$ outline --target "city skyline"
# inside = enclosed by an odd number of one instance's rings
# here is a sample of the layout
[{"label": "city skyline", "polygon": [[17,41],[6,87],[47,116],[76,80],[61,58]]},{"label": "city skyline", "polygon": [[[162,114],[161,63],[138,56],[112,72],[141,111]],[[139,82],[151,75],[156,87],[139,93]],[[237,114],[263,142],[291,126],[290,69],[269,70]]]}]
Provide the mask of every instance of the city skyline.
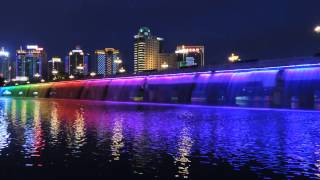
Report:
[{"label": "city skyline", "polygon": [[[11,53],[22,44],[39,44],[49,49],[48,56],[62,56],[67,53],[69,48],[80,45],[87,51],[91,49],[99,49],[103,47],[113,47],[123,52],[123,58],[132,69],[133,65],[132,45],[128,41],[133,41],[132,37],[139,27],[146,26],[153,30],[155,34],[166,39],[166,51],[173,51],[177,44],[202,44],[207,47],[206,56],[209,64],[220,63],[226,59],[228,54],[236,52],[246,59],[260,58],[265,59],[298,56],[313,55],[317,50],[318,39],[312,32],[313,27],[320,22],[317,13],[318,1],[313,0],[308,3],[300,3],[300,1],[290,1],[290,6],[284,1],[274,1],[263,2],[249,1],[245,3],[232,1],[216,2],[201,0],[196,3],[189,1],[182,2],[178,1],[173,2],[164,0],[160,2],[132,1],[119,1],[111,3],[99,0],[88,1],[84,0],[77,1],[77,3],[61,1],[47,2],[45,6],[42,1],[36,0],[25,2],[20,2],[21,6],[16,8],[14,1],[3,2],[4,9],[1,13],[5,25],[0,31],[0,45],[8,48]],[[128,14],[118,13],[116,9],[107,7],[120,7]],[[114,24],[108,26],[103,24],[105,18]],[[27,17],[36,17],[37,21],[27,21]],[[24,9],[28,9],[29,15],[24,17]],[[14,12],[16,16],[8,16]],[[78,28],[79,23],[85,25]],[[243,16],[237,15],[244,12]]]},{"label": "city skyline", "polygon": [[0,73],[6,84],[35,83],[53,81],[94,78],[102,78],[110,76],[119,75],[124,73],[129,74],[135,74],[187,68],[200,68],[205,66],[204,52],[205,47],[201,45],[186,46],[184,45],[177,45],[175,51],[165,51],[164,38],[153,35],[151,30],[147,27],[140,27],[137,34],[134,35],[133,50],[134,57],[133,61],[134,65],[134,69],[127,70],[129,62],[124,63],[122,53],[119,49],[111,48],[107,48],[99,49],[87,51],[78,45],[71,49],[68,54],[63,57],[56,56],[48,57],[47,54],[48,50],[43,46],[35,44],[30,44],[23,46],[16,50],[15,54],[11,55],[3,46],[0,52],[2,60]]},{"label": "city skyline", "polygon": [[320,179],[320,174],[320,65],[320,0],[260,0],[196,0],[116,0],[12,0],[1,2],[0,56],[0,175],[1,179],[63,178],[102,177],[108,179],[168,180],[255,179]]}]

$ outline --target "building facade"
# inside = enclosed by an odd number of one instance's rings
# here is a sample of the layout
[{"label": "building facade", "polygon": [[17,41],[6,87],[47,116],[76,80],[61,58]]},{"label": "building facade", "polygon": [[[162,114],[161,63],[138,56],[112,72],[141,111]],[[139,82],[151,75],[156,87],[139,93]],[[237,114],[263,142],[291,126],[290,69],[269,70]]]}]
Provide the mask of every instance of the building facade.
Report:
[{"label": "building facade", "polygon": [[68,56],[66,56],[65,61],[65,72],[70,76],[75,76],[76,78],[80,78],[88,75],[89,61],[89,54],[85,54],[85,53],[78,45],[76,48],[70,51]]},{"label": "building facade", "polygon": [[116,49],[112,48],[106,48],[103,50],[96,50],[95,52],[96,72],[95,72],[97,75],[105,77],[109,75],[115,75],[119,73],[119,71],[123,64],[120,55],[120,51]]},{"label": "building facade", "polygon": [[178,66],[178,68],[187,68],[198,67],[202,67],[205,65],[204,54],[204,46],[190,46],[180,45],[182,46],[178,46],[175,52],[177,56]]},{"label": "building facade", "polygon": [[43,79],[46,80],[48,77],[48,69],[46,53],[43,48],[42,48],[37,45],[28,45],[24,50],[21,46],[20,48],[16,53],[16,59],[15,66],[16,76],[14,80],[17,81],[28,81],[37,82]]},{"label": "building facade", "polygon": [[52,57],[48,62],[49,79],[51,80],[55,80],[62,79],[63,75],[64,75],[63,68],[63,63],[61,58],[56,56],[54,57]]},{"label": "building facade", "polygon": [[163,38],[152,36],[150,29],[146,27],[142,27],[141,29],[140,27],[138,34],[134,36],[135,40],[134,45],[134,73],[138,73],[146,71],[156,71],[160,69],[159,64],[160,66],[160,59],[159,55],[162,50],[161,50]]},{"label": "building facade", "polygon": [[158,70],[160,71],[172,69],[177,69],[177,55],[173,53],[160,53],[159,56],[159,61]]},{"label": "building facade", "polygon": [[5,51],[4,47],[2,47],[0,51],[0,76],[5,79],[3,80],[9,82],[11,79],[11,70],[10,59],[9,55],[10,55],[8,51]]}]

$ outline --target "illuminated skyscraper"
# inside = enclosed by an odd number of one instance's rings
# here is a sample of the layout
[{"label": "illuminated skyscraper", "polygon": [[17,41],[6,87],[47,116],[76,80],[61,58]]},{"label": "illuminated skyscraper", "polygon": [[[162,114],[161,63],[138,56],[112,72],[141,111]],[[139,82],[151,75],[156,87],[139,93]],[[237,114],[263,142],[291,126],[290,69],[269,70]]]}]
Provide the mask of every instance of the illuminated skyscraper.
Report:
[{"label": "illuminated skyscraper", "polygon": [[87,75],[88,75],[88,68],[89,54],[85,54],[83,50],[78,46],[74,49],[75,50],[70,51],[68,56],[66,57],[65,62],[65,72],[76,77],[83,77]]},{"label": "illuminated skyscraper", "polygon": [[204,60],[204,46],[187,46],[181,45],[183,46],[178,46],[176,50],[176,53],[178,57],[178,67],[180,68],[199,67],[203,67],[205,63]]},{"label": "illuminated skyscraper", "polygon": [[50,79],[54,80],[59,79],[60,79],[60,78],[63,74],[63,66],[61,58],[57,57],[53,57],[52,59],[48,61],[49,63],[49,69]]},{"label": "illuminated skyscraper", "polygon": [[2,47],[0,51],[0,76],[2,76],[3,77],[5,81],[10,81],[11,77],[10,78],[11,72],[10,72],[11,70],[9,55],[9,52],[7,51]]},{"label": "illuminated skyscraper", "polygon": [[15,67],[16,72],[16,76],[15,80],[18,81],[39,81],[42,79],[47,79],[48,74],[47,69],[48,69],[47,62],[46,54],[43,48],[38,47],[40,46],[34,45],[28,45],[26,49],[20,48],[16,53],[16,63],[15,61],[16,69]]},{"label": "illuminated skyscraper", "polygon": [[120,51],[113,48],[106,48],[103,50],[99,50],[95,51],[95,61],[97,62],[96,71],[97,74],[102,76],[105,77],[108,75],[114,75],[119,73],[119,70],[122,66],[122,61],[120,57]]},{"label": "illuminated skyscraper", "polygon": [[159,58],[159,54],[161,51],[161,42],[164,40],[161,38],[152,36],[151,33],[150,29],[146,27],[142,27],[141,29],[140,27],[138,34],[134,36],[135,40],[134,47],[134,73],[137,73],[145,71],[152,71],[160,69],[159,65],[161,64]]}]

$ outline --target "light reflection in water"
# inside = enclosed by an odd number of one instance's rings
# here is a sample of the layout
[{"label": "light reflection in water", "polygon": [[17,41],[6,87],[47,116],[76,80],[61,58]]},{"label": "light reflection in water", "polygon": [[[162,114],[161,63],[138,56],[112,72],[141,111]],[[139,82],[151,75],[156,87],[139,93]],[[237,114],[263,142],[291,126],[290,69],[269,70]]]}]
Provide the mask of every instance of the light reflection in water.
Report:
[{"label": "light reflection in water", "polygon": [[28,103],[28,105],[33,107],[33,113],[31,117],[33,117],[33,119],[30,118],[27,122],[26,111],[26,109],[25,111],[27,104],[23,102],[22,117],[25,117],[26,121],[23,121],[25,125],[25,142],[24,146],[25,154],[26,158],[32,158],[27,165],[27,166],[31,166],[35,165],[38,166],[42,166],[42,163],[37,161],[35,158],[39,159],[41,155],[41,151],[43,150],[43,146],[44,146],[41,122],[40,107],[40,102],[38,101],[34,101],[30,103]]},{"label": "light reflection in water", "polygon": [[112,141],[111,148],[112,155],[114,160],[116,161],[120,159],[120,152],[122,147],[123,149],[124,145],[123,138],[122,121],[123,121],[121,117],[119,119],[115,119],[114,126],[112,132],[113,134],[111,140]]},{"label": "light reflection in water", "polygon": [[69,148],[72,149],[72,153],[77,157],[79,156],[77,154],[81,153],[81,147],[83,147],[86,143],[85,128],[84,113],[84,109],[85,108],[81,107],[75,111],[75,118],[74,120],[70,119],[72,120],[71,131],[69,132],[68,139]]},{"label": "light reflection in water", "polygon": [[76,117],[73,127],[74,125],[75,137],[75,142],[79,147],[83,146],[83,144],[85,141],[85,129],[84,114],[84,110],[82,106],[76,113]]},{"label": "light reflection in water", "polygon": [[53,103],[51,107],[51,112],[50,127],[50,131],[52,138],[52,143],[54,144],[58,141],[58,137],[60,125],[58,117],[58,112],[57,103]]},{"label": "light reflection in water", "polygon": [[[133,106],[85,101],[81,102],[64,100],[33,100],[14,99],[6,101],[0,100],[0,168],[10,171],[13,166],[7,166],[7,162],[12,162],[29,166],[58,167],[71,169],[78,173],[88,173],[94,170],[103,174],[107,174],[117,169],[123,174],[142,176],[148,175],[162,179],[183,178],[195,179],[195,174],[209,174],[216,166],[227,169],[232,173],[241,171],[248,166],[247,171],[251,172],[262,178],[272,178],[278,175],[282,178],[320,178],[320,135],[320,112],[314,112],[275,110],[254,110],[231,108],[194,108],[179,106],[172,107],[148,106]],[[10,161],[6,161],[6,157],[10,157]],[[230,168],[224,168],[226,163]],[[209,168],[205,169],[204,164]]]},{"label": "light reflection in water", "polygon": [[189,158],[191,151],[191,150],[193,143],[190,132],[190,130],[188,127],[184,127],[182,130],[178,144],[178,150],[177,155],[175,158],[175,164],[177,164],[178,168],[178,174],[175,176],[177,177],[189,178],[189,170],[190,164],[191,162]]},{"label": "light reflection in water", "polygon": [[7,99],[4,103],[4,109],[0,109],[0,156],[2,152],[2,149],[7,148],[10,143],[10,133],[8,131],[8,127],[7,114],[9,103]]},{"label": "light reflection in water", "polygon": [[27,120],[27,101],[22,101],[21,114],[21,124],[24,126],[26,124]]},{"label": "light reflection in water", "polygon": [[16,125],[17,113],[16,111],[17,107],[16,99],[12,99],[11,102],[11,111],[7,112],[7,113],[10,118],[10,114],[11,116],[11,121],[13,125]]}]

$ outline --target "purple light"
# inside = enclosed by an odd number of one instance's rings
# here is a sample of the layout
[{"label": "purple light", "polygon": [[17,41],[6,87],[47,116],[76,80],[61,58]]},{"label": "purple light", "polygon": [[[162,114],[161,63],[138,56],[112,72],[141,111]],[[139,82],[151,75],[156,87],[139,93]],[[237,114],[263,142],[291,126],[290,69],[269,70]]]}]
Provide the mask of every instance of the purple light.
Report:
[{"label": "purple light", "polygon": [[284,78],[287,80],[298,80],[296,81],[303,80],[320,80],[320,67],[307,67],[303,68],[289,69],[285,70]]},{"label": "purple light", "polygon": [[280,66],[271,67],[255,68],[239,69],[227,70],[223,70],[215,71],[215,73],[221,73],[238,72],[254,71],[267,70],[274,70],[288,68],[296,68],[311,67],[320,66],[320,64],[318,63],[316,64],[306,64],[296,65]]},{"label": "purple light", "polygon": [[194,80],[195,74],[182,74],[184,75],[168,76],[156,76],[148,77],[147,79],[148,84],[177,84],[192,83]]},{"label": "purple light", "polygon": [[316,110],[312,110],[296,109],[289,109],[285,108],[281,109],[258,107],[243,107],[223,106],[213,106],[205,105],[185,104],[175,104],[161,103],[141,102],[123,102],[109,101],[105,101],[101,103],[112,104],[116,104],[123,105],[121,104],[127,105],[138,106],[136,105],[149,106],[155,106],[172,107],[185,108],[183,107],[194,108],[198,108],[205,109],[203,108],[212,109],[233,109],[246,110],[265,111],[270,111],[297,112],[301,112],[320,113],[320,111]]}]

